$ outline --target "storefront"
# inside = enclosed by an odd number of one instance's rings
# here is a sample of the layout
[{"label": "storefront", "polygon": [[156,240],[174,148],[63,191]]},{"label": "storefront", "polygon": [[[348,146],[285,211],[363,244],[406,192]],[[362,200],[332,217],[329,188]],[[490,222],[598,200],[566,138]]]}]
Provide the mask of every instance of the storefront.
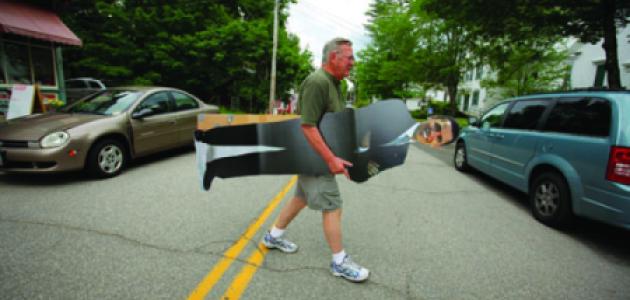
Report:
[{"label": "storefront", "polygon": [[42,95],[45,99],[58,99],[65,102],[63,67],[62,62],[62,46],[66,45],[75,46],[82,46],[81,41],[60,19],[55,13],[42,8],[12,1],[0,0],[0,118],[6,113],[10,97],[12,87],[16,84],[38,85]]}]

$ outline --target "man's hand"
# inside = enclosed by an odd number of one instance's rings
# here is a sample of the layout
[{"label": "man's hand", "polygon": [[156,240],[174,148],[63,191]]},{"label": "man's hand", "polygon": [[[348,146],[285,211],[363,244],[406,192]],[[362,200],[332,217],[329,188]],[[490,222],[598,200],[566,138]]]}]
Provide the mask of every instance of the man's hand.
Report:
[{"label": "man's hand", "polygon": [[338,157],[330,150],[328,146],[324,141],[319,130],[316,126],[305,124],[304,123],[301,127],[306,139],[313,148],[323,159],[326,163],[329,169],[332,174],[343,174],[350,179],[348,170],[345,168],[353,166],[351,165],[353,164]]},{"label": "man's hand", "polygon": [[335,156],[333,156],[327,163],[329,169],[332,174],[343,174],[349,179],[350,177],[348,172],[347,167],[353,167],[352,163]]}]

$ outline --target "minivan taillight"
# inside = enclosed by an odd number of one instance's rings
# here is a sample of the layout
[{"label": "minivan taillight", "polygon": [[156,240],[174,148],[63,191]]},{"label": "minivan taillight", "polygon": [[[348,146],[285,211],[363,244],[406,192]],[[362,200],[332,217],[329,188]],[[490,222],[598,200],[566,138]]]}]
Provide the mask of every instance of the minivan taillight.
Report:
[{"label": "minivan taillight", "polygon": [[630,148],[624,147],[612,146],[611,149],[608,164],[606,177],[608,180],[624,184],[630,184]]}]

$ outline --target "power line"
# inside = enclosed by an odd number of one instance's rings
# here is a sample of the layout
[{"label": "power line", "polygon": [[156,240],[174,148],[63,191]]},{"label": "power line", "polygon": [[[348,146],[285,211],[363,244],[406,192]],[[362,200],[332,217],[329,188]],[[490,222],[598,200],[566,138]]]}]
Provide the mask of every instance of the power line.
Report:
[{"label": "power line", "polygon": [[335,14],[322,8],[322,7],[314,4],[309,1],[302,0],[300,3],[304,3],[306,6],[296,6],[295,8],[300,11],[316,19],[320,19],[323,18],[332,23],[342,28],[347,30],[356,32],[356,24],[349,22],[341,16]]}]

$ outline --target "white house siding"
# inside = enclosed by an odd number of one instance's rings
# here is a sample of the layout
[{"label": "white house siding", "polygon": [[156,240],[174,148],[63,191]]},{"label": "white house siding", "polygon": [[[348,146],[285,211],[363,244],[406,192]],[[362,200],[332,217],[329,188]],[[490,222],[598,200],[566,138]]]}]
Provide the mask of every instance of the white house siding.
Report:
[{"label": "white house siding", "polygon": [[[571,75],[571,88],[584,88],[593,87],[595,82],[596,74],[598,66],[603,64],[605,60],[605,53],[602,47],[602,40],[596,44],[582,44],[578,42],[575,46],[571,47],[573,53],[571,53],[572,62]],[[630,26],[626,26],[624,29],[619,31],[617,35],[618,53],[621,82],[626,89],[630,88]],[[603,77],[603,86],[607,86],[607,77]]]},{"label": "white house siding", "polygon": [[[604,64],[605,56],[601,41],[596,44],[581,44],[574,38],[569,47],[570,59],[566,62],[571,65],[571,74],[570,89],[594,87],[595,79],[598,65]],[[458,94],[458,106],[460,110],[469,114],[476,115],[482,112],[495,102],[501,99],[500,89],[488,89],[480,87],[480,78],[477,78],[477,74],[476,69],[472,69],[472,74],[465,74],[464,78],[461,82]],[[618,53],[621,82],[623,87],[630,90],[630,26],[627,26],[617,33]],[[482,79],[495,74],[485,66],[481,78]],[[476,106],[473,103],[473,95],[475,91],[479,91],[479,100]],[[603,86],[607,86],[607,78],[603,77]]]},{"label": "white house siding", "polygon": [[[488,68],[483,66],[479,66],[467,72],[466,73],[460,85],[457,98],[458,100],[458,109],[469,114],[477,114],[485,109],[487,100],[489,100],[492,93],[485,88],[481,88],[481,80],[492,75],[488,72]],[[475,102],[475,93],[478,93],[478,97]],[[481,68],[481,72],[478,72],[477,68]]]}]

